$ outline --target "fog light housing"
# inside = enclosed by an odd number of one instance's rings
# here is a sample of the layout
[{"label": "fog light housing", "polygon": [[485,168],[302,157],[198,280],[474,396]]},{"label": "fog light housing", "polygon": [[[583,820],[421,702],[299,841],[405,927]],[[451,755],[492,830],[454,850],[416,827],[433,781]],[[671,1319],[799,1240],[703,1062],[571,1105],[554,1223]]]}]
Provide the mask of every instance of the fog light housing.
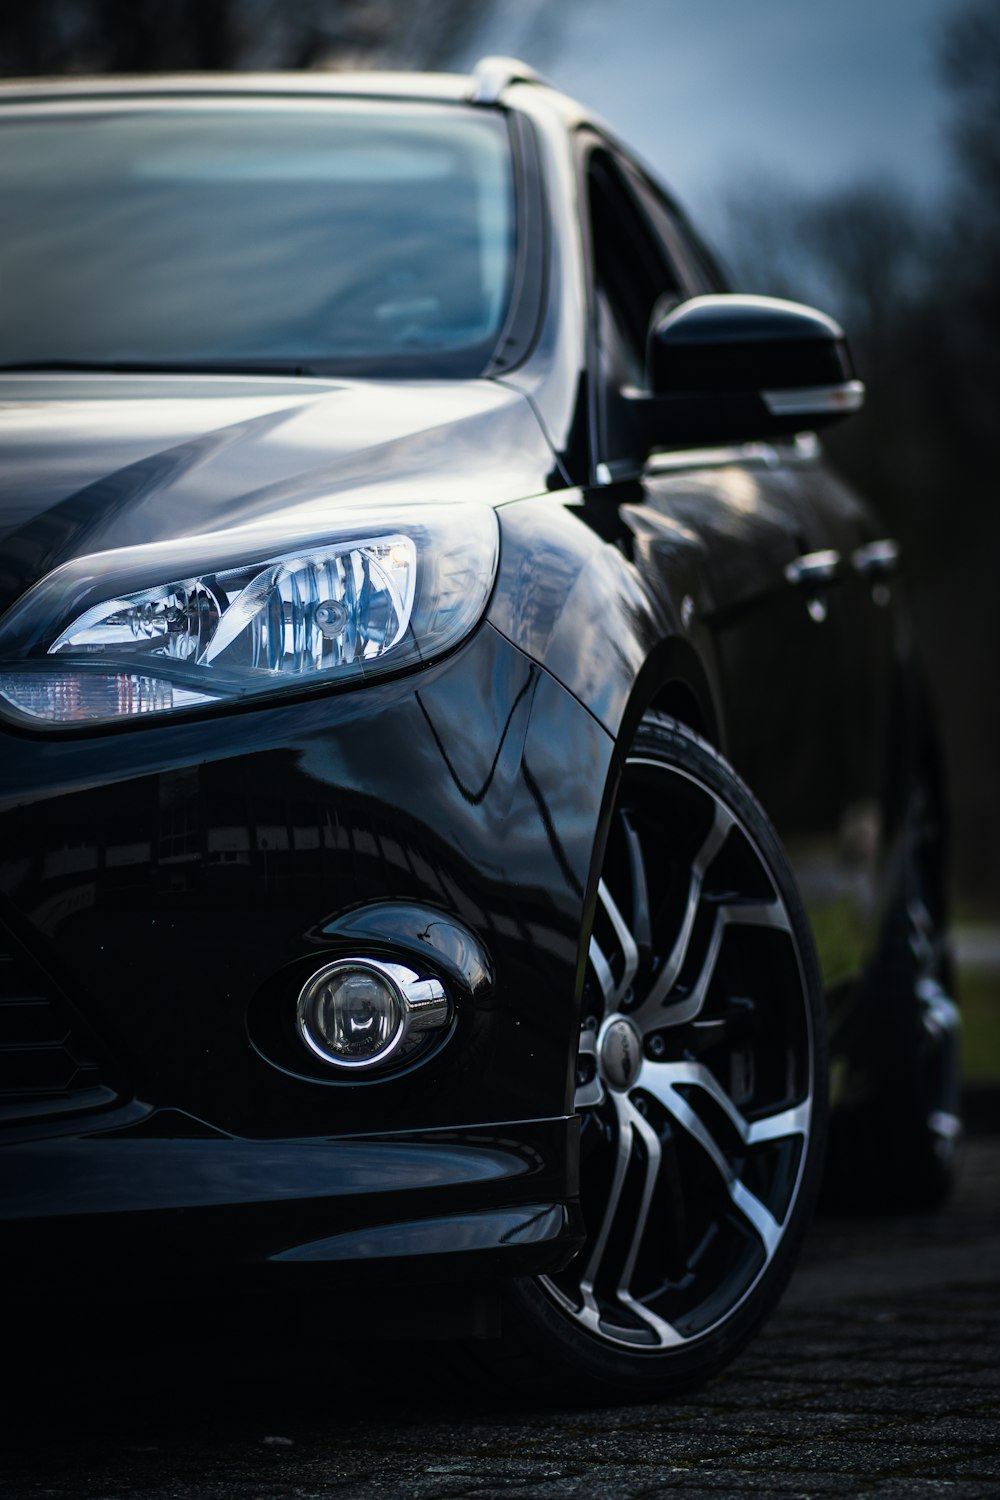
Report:
[{"label": "fog light housing", "polygon": [[444,1026],[449,1018],[449,1004],[443,987],[438,979],[423,979],[405,966],[372,958],[340,958],[317,971],[302,988],[297,1003],[297,1023],[300,1037],[317,1057],[337,1068],[360,1069],[377,1067],[410,1050],[422,1033]]}]

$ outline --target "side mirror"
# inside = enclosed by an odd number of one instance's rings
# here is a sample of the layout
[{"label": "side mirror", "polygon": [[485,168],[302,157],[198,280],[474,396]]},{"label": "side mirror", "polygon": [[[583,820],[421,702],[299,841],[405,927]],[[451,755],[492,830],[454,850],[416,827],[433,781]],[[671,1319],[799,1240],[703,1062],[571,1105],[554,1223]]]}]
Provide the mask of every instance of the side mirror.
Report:
[{"label": "side mirror", "polygon": [[647,346],[647,375],[650,394],[630,393],[630,400],[640,408],[649,449],[700,447],[773,438],[823,426],[862,408],[865,386],[856,378],[845,336],[837,323],[820,312],[795,303],[757,296],[715,295],[694,298],[653,319]]}]

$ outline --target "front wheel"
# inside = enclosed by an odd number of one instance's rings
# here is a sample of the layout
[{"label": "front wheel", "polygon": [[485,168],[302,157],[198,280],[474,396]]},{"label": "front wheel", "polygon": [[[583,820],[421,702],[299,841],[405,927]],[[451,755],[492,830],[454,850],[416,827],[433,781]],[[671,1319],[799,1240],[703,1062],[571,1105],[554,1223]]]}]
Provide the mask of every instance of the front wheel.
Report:
[{"label": "front wheel", "polygon": [[788,1278],[817,1187],[826,1119],[827,1079],[824,1007],[818,969],[804,911],[776,835],[759,805],[731,768],[704,741],[673,721],[647,715],[627,757],[607,846],[592,931],[577,1062],[576,1108],[581,1117],[581,1197],[587,1242],[563,1272],[511,1285],[505,1315],[505,1352],[494,1364],[520,1384],[607,1400],[642,1398],[695,1385],[725,1365],[767,1316]]}]

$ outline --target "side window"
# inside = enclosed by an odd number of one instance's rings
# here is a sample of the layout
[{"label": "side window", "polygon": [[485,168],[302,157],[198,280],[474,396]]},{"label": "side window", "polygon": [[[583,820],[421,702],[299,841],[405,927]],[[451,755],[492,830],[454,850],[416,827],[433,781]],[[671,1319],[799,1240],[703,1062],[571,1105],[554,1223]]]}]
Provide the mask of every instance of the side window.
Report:
[{"label": "side window", "polygon": [[654,184],[628,164],[627,169],[629,180],[655,235],[668,259],[676,265],[685,284],[687,295],[722,292],[727,289],[725,277],[711,253],[680,213]]},{"label": "side window", "polygon": [[680,300],[686,293],[614,156],[607,148],[595,144],[586,156],[585,183],[590,229],[594,345],[597,363],[596,420],[598,457],[613,473],[633,471],[640,446],[634,415],[620,394],[625,387],[643,388],[645,379],[647,333],[654,308],[665,301]]}]

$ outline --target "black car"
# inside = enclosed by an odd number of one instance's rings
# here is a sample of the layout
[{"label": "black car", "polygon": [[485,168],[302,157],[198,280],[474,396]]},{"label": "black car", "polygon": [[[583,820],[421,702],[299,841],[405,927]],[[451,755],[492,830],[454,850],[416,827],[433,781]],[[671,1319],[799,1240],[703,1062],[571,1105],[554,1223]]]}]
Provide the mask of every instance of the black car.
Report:
[{"label": "black car", "polygon": [[86,1297],[98,1278],[123,1295],[295,1295],[324,1310],[328,1334],[452,1332],[497,1368],[610,1398],[686,1387],[720,1367],[760,1323],[785,1285],[819,1184],[832,1079],[830,1182],[842,1196],[931,1204],[947,1191],[959,1129],[943,891],[944,813],[935,740],[895,583],[898,550],[867,506],[827,469],[813,429],[857,409],[864,395],[838,325],[801,305],[736,295],[673,201],[608,131],[518,63],[492,58],[471,77],[370,75],[125,79],[6,86],[0,104],[0,1163],[6,1296]]}]

